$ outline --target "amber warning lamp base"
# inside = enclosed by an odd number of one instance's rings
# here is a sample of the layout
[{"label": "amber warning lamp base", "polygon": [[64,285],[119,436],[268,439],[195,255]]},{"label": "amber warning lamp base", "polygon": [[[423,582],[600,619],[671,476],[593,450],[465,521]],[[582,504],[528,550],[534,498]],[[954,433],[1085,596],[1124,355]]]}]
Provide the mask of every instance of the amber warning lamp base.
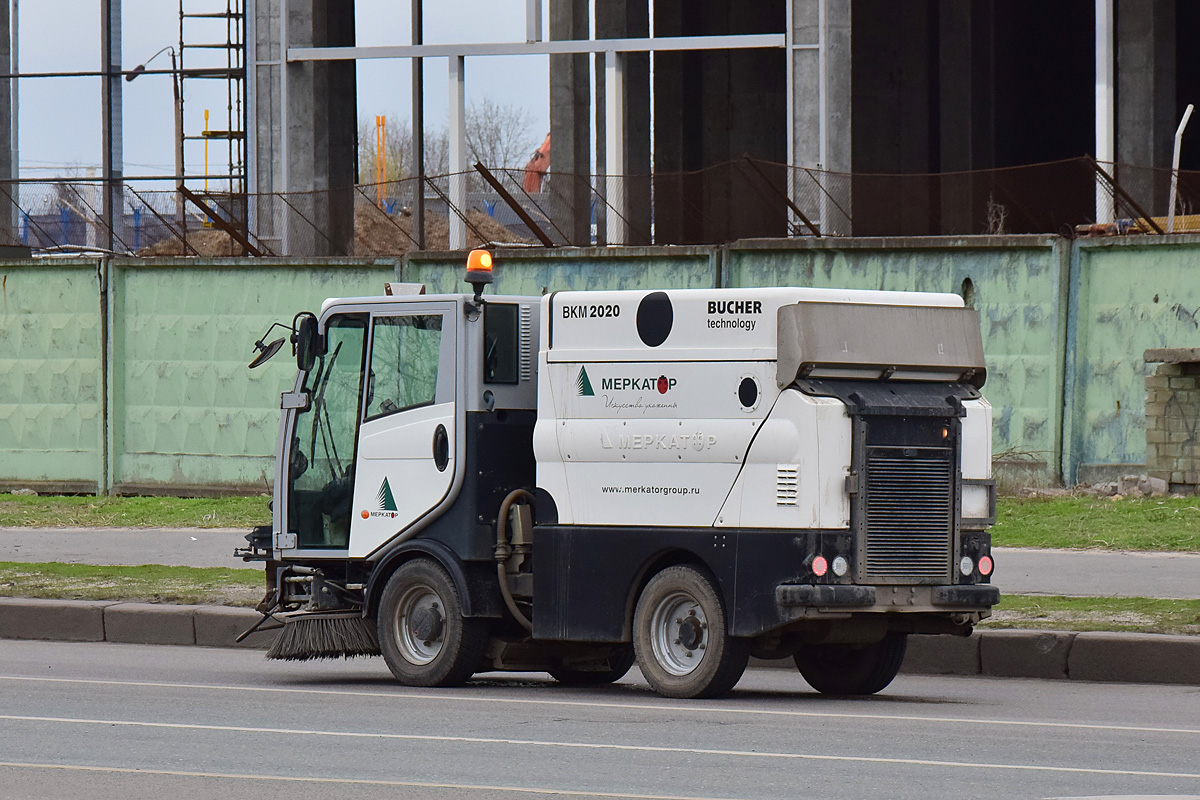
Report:
[{"label": "amber warning lamp base", "polygon": [[493,257],[489,251],[480,249],[471,251],[468,257],[466,270],[465,279],[474,289],[474,295],[473,302],[477,305],[482,302],[482,294],[485,286],[493,282]]}]

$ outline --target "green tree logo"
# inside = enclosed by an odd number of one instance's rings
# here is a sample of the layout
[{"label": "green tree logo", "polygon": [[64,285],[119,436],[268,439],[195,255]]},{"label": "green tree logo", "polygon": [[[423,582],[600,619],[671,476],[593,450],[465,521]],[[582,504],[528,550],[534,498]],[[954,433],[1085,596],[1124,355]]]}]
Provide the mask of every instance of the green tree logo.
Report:
[{"label": "green tree logo", "polygon": [[398,511],[397,506],[389,483],[386,477],[385,477],[380,487],[377,498],[379,510],[386,511]]},{"label": "green tree logo", "polygon": [[594,391],[584,366],[581,366],[576,382],[577,394],[580,396],[594,396]]}]

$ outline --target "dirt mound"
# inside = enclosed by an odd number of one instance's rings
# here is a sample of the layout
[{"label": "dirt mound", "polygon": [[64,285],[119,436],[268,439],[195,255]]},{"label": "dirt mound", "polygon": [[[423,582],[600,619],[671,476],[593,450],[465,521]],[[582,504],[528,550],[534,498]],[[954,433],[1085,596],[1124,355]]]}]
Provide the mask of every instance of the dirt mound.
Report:
[{"label": "dirt mound", "polygon": [[138,257],[171,256],[193,255],[193,248],[201,257],[218,257],[239,256],[244,254],[242,248],[227,234],[217,229],[206,229],[187,233],[187,243],[192,249],[188,249],[179,239],[173,236],[162,240],[137,252]]},{"label": "dirt mound", "polygon": [[[352,255],[360,257],[392,256],[401,255],[417,249],[413,234],[413,221],[411,215],[399,214],[388,215],[374,205],[360,205],[356,211]],[[482,212],[472,210],[467,213],[467,249],[494,243],[530,243],[528,239],[520,237]],[[203,257],[223,257],[244,255],[241,247],[224,232],[213,228],[188,233],[186,243]],[[447,217],[435,214],[427,214],[425,222],[425,242],[427,250],[449,250],[449,221]],[[171,237],[139,250],[137,255],[143,257],[185,256],[193,253],[177,238]]]},{"label": "dirt mound", "polygon": [[[388,215],[373,205],[359,208],[356,215],[354,252],[355,256],[380,256],[401,254],[417,249],[413,233],[413,218],[409,215],[400,214]],[[529,243],[528,239],[520,237],[482,212],[472,210],[467,213],[467,249],[493,243]],[[449,218],[428,213],[425,220],[425,245],[427,250],[449,250]]]}]

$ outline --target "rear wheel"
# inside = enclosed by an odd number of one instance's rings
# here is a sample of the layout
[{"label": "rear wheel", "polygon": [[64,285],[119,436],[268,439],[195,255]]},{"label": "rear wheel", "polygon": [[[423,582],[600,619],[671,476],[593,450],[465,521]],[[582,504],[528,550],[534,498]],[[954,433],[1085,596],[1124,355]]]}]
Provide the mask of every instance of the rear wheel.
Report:
[{"label": "rear wheel", "polygon": [[461,684],[470,678],[480,663],[487,644],[487,626],[485,620],[463,617],[461,604],[452,580],[443,567],[430,559],[421,558],[405,563],[389,579],[381,598],[377,623],[380,646],[389,669],[400,682],[412,686],[448,686]]},{"label": "rear wheel", "polygon": [[694,567],[681,565],[667,568],[653,577],[639,597],[634,616],[633,635],[639,668],[653,689],[664,696],[680,698],[715,697],[729,692],[742,676],[748,661],[748,640],[728,636],[725,611],[721,598],[708,575]]},{"label": "rear wheel", "polygon": [[596,686],[614,683],[626,675],[631,668],[635,660],[634,650],[630,644],[616,649],[608,659],[607,666],[601,669],[593,670],[570,669],[564,668],[550,670],[550,675],[562,684],[575,686]]},{"label": "rear wheel", "polygon": [[890,632],[881,641],[866,645],[829,644],[803,646],[794,656],[795,663],[805,680],[819,693],[840,695],[864,695],[877,693],[890,684],[899,671],[906,651],[907,634]]}]

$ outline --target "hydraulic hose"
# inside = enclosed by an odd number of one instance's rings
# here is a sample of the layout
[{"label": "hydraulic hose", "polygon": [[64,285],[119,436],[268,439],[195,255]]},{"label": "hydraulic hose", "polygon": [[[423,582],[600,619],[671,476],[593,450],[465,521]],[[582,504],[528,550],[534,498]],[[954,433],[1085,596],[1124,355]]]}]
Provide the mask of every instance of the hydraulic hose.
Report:
[{"label": "hydraulic hose", "polygon": [[497,564],[498,583],[507,608],[519,624],[528,632],[532,632],[532,623],[521,611],[516,603],[509,586],[506,571],[506,564],[513,550],[507,539],[507,520],[509,511],[516,501],[523,499],[532,504],[535,498],[529,491],[522,489],[515,489],[507,495],[500,506],[497,524],[497,539],[495,549],[495,557]]}]

